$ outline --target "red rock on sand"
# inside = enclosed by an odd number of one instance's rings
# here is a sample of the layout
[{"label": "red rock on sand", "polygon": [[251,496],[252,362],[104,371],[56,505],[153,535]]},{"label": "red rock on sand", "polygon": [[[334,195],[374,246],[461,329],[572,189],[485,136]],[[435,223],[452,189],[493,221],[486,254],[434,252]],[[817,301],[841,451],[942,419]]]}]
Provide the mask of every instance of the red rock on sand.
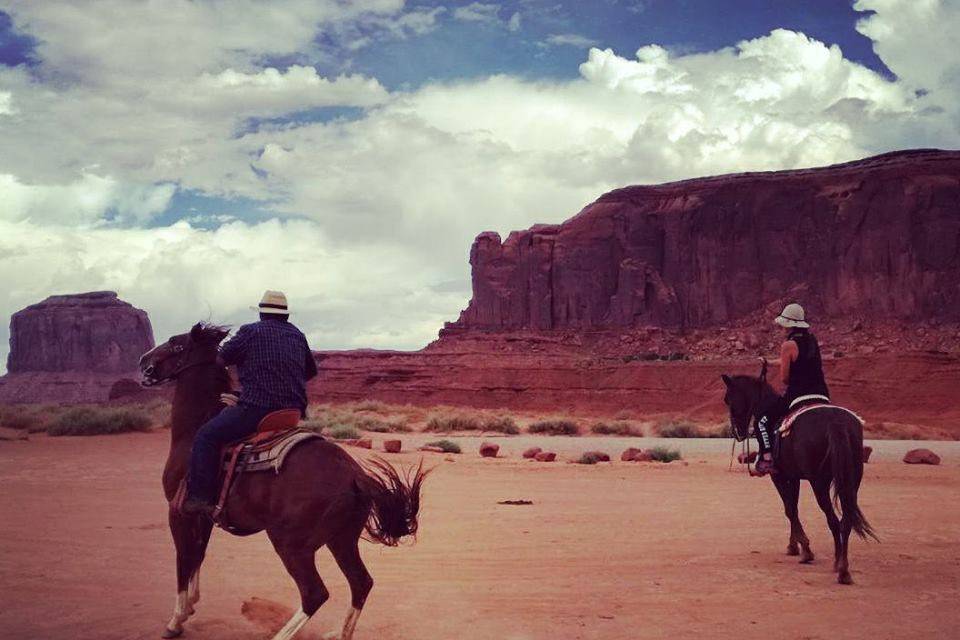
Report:
[{"label": "red rock on sand", "polygon": [[402,440],[386,440],[383,444],[385,451],[389,453],[400,453],[402,446]]},{"label": "red rock on sand", "polygon": [[621,461],[634,461],[638,454],[642,453],[642,449],[632,447],[625,450],[621,455]]},{"label": "red rock on sand", "polygon": [[539,447],[532,447],[524,451],[522,455],[523,458],[532,459],[536,458],[536,456],[543,450]]},{"label": "red rock on sand", "polygon": [[750,453],[742,452],[737,457],[739,464],[747,464],[754,463],[758,457],[758,453],[754,451],[748,452]]},{"label": "red rock on sand", "polygon": [[547,452],[543,451],[535,455],[535,460],[539,462],[552,462],[556,460],[557,453],[553,452]]},{"label": "red rock on sand", "polygon": [[649,462],[653,461],[653,456],[648,450],[642,450],[638,453],[637,453],[633,459],[634,462]]},{"label": "red rock on sand", "polygon": [[863,463],[868,463],[873,450],[872,446],[863,446],[863,450],[862,459]]},{"label": "red rock on sand", "polygon": [[939,456],[930,450],[923,448],[908,451],[905,455],[903,459],[904,462],[910,464],[920,464],[939,465],[941,460]]},{"label": "red rock on sand", "polygon": [[483,443],[480,447],[479,452],[482,457],[489,457],[493,458],[497,457],[499,450],[499,445],[490,443]]}]

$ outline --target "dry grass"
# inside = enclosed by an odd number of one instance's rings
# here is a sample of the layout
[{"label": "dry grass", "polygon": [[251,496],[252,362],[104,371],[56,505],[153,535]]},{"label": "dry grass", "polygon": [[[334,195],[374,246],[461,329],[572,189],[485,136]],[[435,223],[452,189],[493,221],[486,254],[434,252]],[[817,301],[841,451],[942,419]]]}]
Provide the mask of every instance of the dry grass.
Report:
[{"label": "dry grass", "polygon": [[49,435],[54,436],[81,435],[100,435],[139,431],[148,431],[154,423],[151,416],[140,408],[130,407],[121,407],[117,408],[85,406],[67,409],[49,423],[46,430]]},{"label": "dry grass", "polygon": [[580,426],[575,422],[568,419],[549,419],[535,422],[529,425],[527,429],[529,433],[535,434],[575,436],[580,434]]},{"label": "dry grass", "polygon": [[615,422],[598,422],[592,425],[590,429],[593,434],[600,435],[615,435],[625,437],[642,437],[644,433],[642,428],[629,422],[621,421]]},{"label": "dry grass", "polygon": [[348,425],[338,425],[324,431],[324,435],[336,440],[355,440],[361,438],[361,433],[353,427]]},{"label": "dry grass", "polygon": [[445,440],[434,441],[426,443],[426,446],[440,447],[445,453],[451,453],[460,454],[462,451],[460,445],[452,441],[443,439]]},{"label": "dry grass", "polygon": [[681,452],[676,449],[672,449],[660,446],[662,447],[654,447],[648,450],[653,460],[661,462],[668,463],[682,458]]},{"label": "dry grass", "polygon": [[490,415],[479,413],[447,412],[432,414],[427,421],[424,431],[445,433],[458,431],[495,432],[513,435],[520,433],[519,428],[512,417],[500,415]]},{"label": "dry grass", "polygon": [[864,437],[869,439],[888,440],[960,440],[960,433],[953,433],[946,430],[933,427],[887,422],[870,422],[864,426]]},{"label": "dry grass", "polygon": [[606,461],[598,453],[594,452],[586,452],[579,457],[575,462],[579,464],[586,464],[591,465]]}]

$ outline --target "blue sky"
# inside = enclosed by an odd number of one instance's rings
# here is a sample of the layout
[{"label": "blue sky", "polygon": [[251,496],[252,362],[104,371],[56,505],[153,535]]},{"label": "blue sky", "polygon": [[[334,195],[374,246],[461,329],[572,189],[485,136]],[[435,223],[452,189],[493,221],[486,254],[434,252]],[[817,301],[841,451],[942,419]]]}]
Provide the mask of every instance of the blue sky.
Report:
[{"label": "blue sky", "polygon": [[[56,292],[110,289],[149,312],[160,338],[191,324],[200,308],[212,319],[236,324],[248,319],[248,306],[265,288],[285,289],[301,308],[300,322],[316,348],[420,348],[465,306],[470,296],[469,247],[476,234],[562,221],[611,188],[729,172],[823,165],[901,148],[960,146],[960,59],[953,41],[960,27],[960,6],[948,0],[810,0],[802,2],[643,0],[458,2],[294,0],[220,2],[113,0],[0,0],[0,280],[0,317]],[[0,359],[7,336],[0,322]]]}]

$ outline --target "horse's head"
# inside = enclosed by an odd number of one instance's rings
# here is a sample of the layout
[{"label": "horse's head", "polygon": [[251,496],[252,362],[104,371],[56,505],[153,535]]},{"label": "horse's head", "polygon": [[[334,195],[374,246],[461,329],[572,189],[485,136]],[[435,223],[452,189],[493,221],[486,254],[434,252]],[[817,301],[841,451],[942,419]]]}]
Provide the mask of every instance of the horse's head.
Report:
[{"label": "horse's head", "polygon": [[729,407],[731,427],[736,439],[742,442],[749,434],[751,420],[757,409],[764,385],[762,380],[749,376],[743,375],[729,376],[724,373],[721,377],[725,384],[726,390],[724,397],[724,403]]},{"label": "horse's head", "polygon": [[143,355],[138,363],[141,376],[141,385],[146,386],[153,386],[176,379],[180,372],[192,366],[214,362],[218,345],[229,332],[225,327],[201,323],[196,323],[188,333],[176,335]]}]

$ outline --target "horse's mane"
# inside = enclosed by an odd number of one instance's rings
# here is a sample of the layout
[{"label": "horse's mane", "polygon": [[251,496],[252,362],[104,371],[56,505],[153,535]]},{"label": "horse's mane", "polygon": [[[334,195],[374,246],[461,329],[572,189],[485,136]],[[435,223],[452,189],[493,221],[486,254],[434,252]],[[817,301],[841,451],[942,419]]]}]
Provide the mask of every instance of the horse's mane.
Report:
[{"label": "horse's mane", "polygon": [[216,324],[206,321],[200,321],[191,331],[191,335],[199,326],[199,336],[194,336],[200,340],[198,341],[219,344],[229,333],[231,328],[230,325],[222,325]]}]

